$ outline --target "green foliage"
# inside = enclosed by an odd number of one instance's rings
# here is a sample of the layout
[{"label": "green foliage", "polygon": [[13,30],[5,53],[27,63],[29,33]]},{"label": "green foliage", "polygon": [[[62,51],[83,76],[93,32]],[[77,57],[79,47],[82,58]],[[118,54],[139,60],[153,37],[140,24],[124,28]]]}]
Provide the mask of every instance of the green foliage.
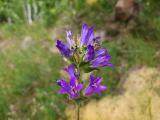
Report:
[{"label": "green foliage", "polygon": [[24,39],[24,37],[28,36],[37,41],[37,40],[41,40],[41,38],[49,40],[47,39],[51,39],[51,37],[48,31],[49,30],[44,29],[44,26],[41,24],[34,24],[31,26],[30,26],[26,24],[4,24],[6,25],[1,25],[0,28],[1,33],[0,35],[0,39],[8,39],[6,40],[11,39],[20,39],[18,40]]},{"label": "green foliage", "polygon": [[[87,4],[86,1],[87,0],[72,0],[74,1],[66,0],[41,0],[26,0],[16,1],[18,0],[7,1],[1,0],[0,3],[0,16],[1,22],[8,22],[9,18],[13,23],[20,23],[27,22],[27,14],[29,14],[27,10],[28,8],[25,6],[29,5],[30,7],[31,13],[31,17],[33,20],[33,21],[37,22],[37,21],[47,26],[51,26],[49,25],[54,24],[60,19],[65,19],[62,17],[67,17],[71,19],[73,22],[78,23],[82,22],[84,20],[90,22],[88,21],[92,20],[95,24],[96,22],[100,23],[99,20],[103,20],[105,19],[104,14],[108,13],[107,14],[112,12],[112,9],[111,9],[115,2],[113,0],[112,2],[104,0],[97,1],[95,4],[91,5]],[[37,9],[36,14],[34,9],[35,5]],[[34,16],[38,16],[37,17],[35,20]],[[86,19],[90,19],[90,20],[88,20]],[[99,14],[98,16],[96,15]]]},{"label": "green foliage", "polygon": [[[44,119],[51,120],[56,119],[56,117],[60,114],[59,112],[64,109],[64,104],[60,105],[62,106],[58,106],[57,102],[59,102],[61,98],[57,93],[57,86],[55,82],[59,77],[59,71],[61,63],[60,58],[41,46],[43,45],[35,45],[26,50],[18,48],[18,50],[16,47],[19,47],[18,44],[16,46],[8,50],[0,55],[1,60],[0,63],[0,84],[1,82],[0,89],[0,119],[6,119],[10,118],[15,119],[22,119],[20,118],[26,119],[30,118],[31,119]],[[59,116],[62,117],[64,116]]]}]

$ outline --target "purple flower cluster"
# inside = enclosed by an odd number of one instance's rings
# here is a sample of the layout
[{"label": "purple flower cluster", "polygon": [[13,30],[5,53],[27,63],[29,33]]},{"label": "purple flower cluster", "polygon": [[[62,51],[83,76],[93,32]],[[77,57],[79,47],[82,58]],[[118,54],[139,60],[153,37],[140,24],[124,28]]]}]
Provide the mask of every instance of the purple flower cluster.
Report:
[{"label": "purple flower cluster", "polygon": [[[73,39],[72,33],[71,31],[67,31],[66,33],[66,37],[67,43],[63,43],[62,41],[58,40],[57,39],[56,46],[59,50],[62,56],[66,58],[70,61],[71,65],[70,64],[67,68],[63,69],[69,74],[70,78],[69,82],[66,82],[66,81],[62,79],[57,81],[57,83],[61,88],[59,91],[60,94],[69,94],[71,100],[80,96],[80,92],[84,87],[84,83],[83,85],[81,79],[80,81],[81,71],[91,70],[87,72],[91,72],[102,67],[107,66],[112,66],[111,62],[110,61],[111,57],[106,49],[101,47],[99,39],[101,38],[99,37],[95,37],[94,34],[93,27],[88,27],[88,25],[84,24],[81,31],[81,35],[79,39]],[[84,91],[84,95],[89,96],[90,96],[95,93],[100,95],[101,91],[102,91],[106,90],[106,86],[101,85],[102,78],[100,77],[95,76],[91,73],[90,78],[90,82],[89,84]]]},{"label": "purple flower cluster", "polygon": [[57,81],[57,84],[62,87],[61,88],[59,91],[60,94],[67,94],[65,93],[69,94],[71,99],[78,97],[79,93],[79,92],[83,87],[84,85],[83,84],[79,84],[79,80],[76,78],[78,78],[76,74],[74,65],[72,65],[68,66],[68,67],[64,69],[69,75],[70,76],[70,80],[69,83],[62,79]]}]

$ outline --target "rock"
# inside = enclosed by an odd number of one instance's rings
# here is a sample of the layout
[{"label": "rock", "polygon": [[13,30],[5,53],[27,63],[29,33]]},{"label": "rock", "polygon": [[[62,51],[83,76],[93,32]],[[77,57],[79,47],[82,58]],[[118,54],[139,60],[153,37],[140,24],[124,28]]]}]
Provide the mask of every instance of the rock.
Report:
[{"label": "rock", "polygon": [[[130,71],[127,76],[122,86],[124,90],[125,91],[121,94],[113,96],[108,96],[98,101],[93,100],[83,107],[82,107],[80,113],[81,117],[80,120],[160,120],[160,92],[160,74],[158,69],[154,68],[151,68],[143,67],[138,69]],[[67,111],[72,111],[72,116],[73,114],[73,110],[67,109]],[[70,116],[69,112],[66,112],[67,115]]]},{"label": "rock", "polygon": [[128,22],[129,21],[132,19],[133,19],[138,15],[139,11],[139,4],[135,1],[137,0],[118,0],[115,6],[115,20],[118,21]]}]

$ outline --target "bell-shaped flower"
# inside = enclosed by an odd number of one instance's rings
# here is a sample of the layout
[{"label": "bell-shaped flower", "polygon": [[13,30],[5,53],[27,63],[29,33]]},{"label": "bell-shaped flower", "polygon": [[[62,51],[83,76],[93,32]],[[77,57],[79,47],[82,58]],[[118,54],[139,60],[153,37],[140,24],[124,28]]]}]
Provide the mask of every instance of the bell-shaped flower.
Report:
[{"label": "bell-shaped flower", "polygon": [[74,42],[72,38],[72,32],[70,31],[66,31],[67,46],[68,46],[70,50],[72,47],[72,45],[73,47],[75,43]]},{"label": "bell-shaped flower", "polygon": [[72,53],[72,50],[66,45],[65,45],[62,41],[58,40],[57,39],[56,46],[59,50],[62,56],[63,56],[67,58],[71,57]]},{"label": "bell-shaped flower", "polygon": [[90,96],[94,94],[99,94],[100,95],[102,91],[106,90],[108,88],[105,86],[101,85],[102,79],[101,77],[97,77],[93,75],[90,75],[90,81],[89,85],[85,90],[85,94],[86,96]]},{"label": "bell-shaped flower", "polygon": [[56,46],[59,50],[62,56],[63,56],[67,58],[71,57],[73,54],[72,46],[74,46],[74,41],[72,39],[72,32],[70,31],[66,31],[66,37],[67,43],[66,44],[59,40],[56,41]]},{"label": "bell-shaped flower", "polygon": [[84,61],[87,62],[93,60],[94,56],[95,56],[94,47],[92,45],[88,45],[85,56],[84,57]]},{"label": "bell-shaped flower", "polygon": [[81,33],[80,45],[83,46],[83,45],[86,46],[91,45],[93,43],[94,35],[93,26],[89,28],[87,24],[83,24],[82,28]]},{"label": "bell-shaped flower", "polygon": [[60,94],[69,94],[69,98],[72,99],[74,99],[78,97],[79,95],[80,90],[82,89],[84,85],[83,84],[79,84],[78,78],[75,71],[74,65],[72,65],[68,66],[68,67],[64,69],[69,75],[70,76],[70,80],[71,81],[67,82],[66,81],[62,79],[57,81],[57,83],[61,88],[59,91]]},{"label": "bell-shaped flower", "polygon": [[94,68],[102,67],[107,66],[111,66],[109,67],[113,66],[110,62],[111,57],[107,51],[106,49],[102,48],[98,49],[100,50],[95,51],[95,57],[91,62],[91,67]]}]

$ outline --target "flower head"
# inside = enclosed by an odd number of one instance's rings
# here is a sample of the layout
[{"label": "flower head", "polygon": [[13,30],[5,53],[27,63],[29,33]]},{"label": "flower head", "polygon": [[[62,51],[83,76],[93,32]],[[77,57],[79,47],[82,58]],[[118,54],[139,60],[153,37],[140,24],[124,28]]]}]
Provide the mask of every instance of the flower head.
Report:
[{"label": "flower head", "polygon": [[84,24],[82,27],[81,34],[81,38],[80,43],[82,47],[82,45],[86,46],[91,45],[93,41],[94,37],[94,35],[93,26],[89,28],[87,24]]},{"label": "flower head", "polygon": [[[57,44],[56,46],[64,57],[69,58],[70,61],[75,63],[75,64],[79,63],[79,64],[83,62],[88,64],[89,63],[91,68],[95,68],[107,66],[112,66],[112,64],[110,62],[110,58],[111,58],[109,54],[106,49],[102,48],[101,49],[100,40],[99,42],[100,37],[94,37],[94,34],[93,27],[88,27],[87,23],[82,26],[81,36],[79,41],[78,42],[79,39],[74,40],[72,36],[72,32],[70,31],[66,31],[66,38],[67,42],[65,45],[62,41],[58,40],[57,39]],[[96,44],[98,44],[98,50]],[[79,43],[80,42],[80,45]]]},{"label": "flower head", "polygon": [[90,64],[90,68],[98,68],[107,66],[111,67],[113,66],[110,61],[111,57],[105,48],[100,48],[97,50],[93,47],[95,46],[88,45],[84,58],[84,62],[88,62]]},{"label": "flower head", "polygon": [[57,40],[56,45],[56,46],[59,50],[62,56],[65,56],[67,58],[71,57],[72,53],[71,49],[61,41],[59,40]]},{"label": "flower head", "polygon": [[92,45],[88,45],[85,56],[84,57],[84,61],[87,62],[93,59],[95,55],[94,47]]},{"label": "flower head", "polygon": [[82,89],[84,85],[83,84],[79,84],[79,82],[75,74],[75,70],[74,65],[72,65],[68,66],[66,69],[65,67],[65,71],[69,74],[70,78],[70,79],[69,83],[62,79],[57,81],[57,83],[61,88],[59,91],[60,94],[69,94],[70,97],[68,98],[72,99],[77,98],[79,95],[80,90]]},{"label": "flower head", "polygon": [[71,65],[70,65],[67,67],[63,69],[69,74],[71,80],[71,78],[76,78],[77,77],[76,74],[75,68],[73,64]]},{"label": "flower head", "polygon": [[72,32],[70,31],[66,31],[67,46],[69,47],[70,50],[74,44],[74,41],[72,39]]},{"label": "flower head", "polygon": [[91,62],[91,67],[94,68],[102,67],[106,66],[110,66],[111,68],[112,64],[110,62],[111,57],[107,51],[106,49],[102,48],[101,48],[95,52],[95,57]]},{"label": "flower head", "polygon": [[97,77],[93,75],[90,75],[90,83],[88,87],[86,88],[85,93],[86,96],[90,96],[95,93],[98,94],[99,94],[103,91],[107,89],[106,88],[108,87],[101,85],[102,78],[101,77]]}]

